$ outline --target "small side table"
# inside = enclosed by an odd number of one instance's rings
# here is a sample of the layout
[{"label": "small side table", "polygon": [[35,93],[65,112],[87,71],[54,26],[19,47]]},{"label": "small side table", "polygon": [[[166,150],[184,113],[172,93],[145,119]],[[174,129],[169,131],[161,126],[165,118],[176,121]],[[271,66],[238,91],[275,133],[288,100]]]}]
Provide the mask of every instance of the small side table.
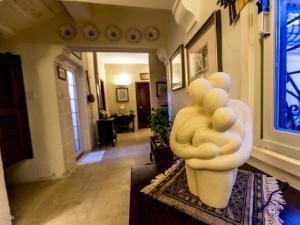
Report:
[{"label": "small side table", "polygon": [[107,119],[99,119],[97,122],[98,133],[99,143],[100,141],[99,147],[101,147],[103,145],[111,143],[113,147],[115,145],[116,139],[117,137],[115,129],[115,118],[109,118]]},{"label": "small side table", "polygon": [[170,148],[169,145],[158,145],[158,138],[156,137],[150,137],[151,148],[150,157],[151,162],[157,163],[164,162],[169,162],[174,160],[174,156],[173,153]]}]

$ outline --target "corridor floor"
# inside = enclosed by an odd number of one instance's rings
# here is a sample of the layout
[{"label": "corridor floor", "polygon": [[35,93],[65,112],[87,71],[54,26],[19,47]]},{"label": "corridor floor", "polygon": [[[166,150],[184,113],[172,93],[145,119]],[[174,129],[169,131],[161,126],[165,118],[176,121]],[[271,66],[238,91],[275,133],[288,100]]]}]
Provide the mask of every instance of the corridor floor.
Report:
[{"label": "corridor floor", "polygon": [[102,161],[97,163],[78,166],[73,174],[65,178],[53,181],[39,182],[12,186],[8,188],[11,210],[14,217],[13,225],[127,225],[129,218],[130,172],[131,167],[142,165],[149,163],[149,156],[150,148],[149,143],[150,129],[145,129],[134,133],[130,133],[118,134],[118,142],[114,148],[110,147],[104,147],[100,150],[105,150]]}]

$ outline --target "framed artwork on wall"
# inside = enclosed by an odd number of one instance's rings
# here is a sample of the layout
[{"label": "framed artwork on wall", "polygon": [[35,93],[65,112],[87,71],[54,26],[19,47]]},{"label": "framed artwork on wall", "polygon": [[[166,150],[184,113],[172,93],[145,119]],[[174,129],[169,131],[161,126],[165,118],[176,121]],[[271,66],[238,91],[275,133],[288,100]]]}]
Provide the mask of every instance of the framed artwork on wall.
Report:
[{"label": "framed artwork on wall", "polygon": [[140,73],[140,79],[143,80],[149,80],[150,78],[150,73]]},{"label": "framed artwork on wall", "polygon": [[156,82],[156,90],[157,96],[158,98],[163,97],[167,95],[167,82]]},{"label": "framed artwork on wall", "polygon": [[207,78],[211,74],[215,72],[220,72],[223,70],[222,61],[222,45],[221,22],[221,13],[219,9],[213,13],[200,28],[187,44],[185,46],[187,53],[187,60],[188,80],[189,84],[192,80],[201,77]]},{"label": "framed artwork on wall", "polygon": [[72,54],[77,57],[77,58],[81,60],[82,58],[82,53],[78,51],[72,51]]},{"label": "framed artwork on wall", "polygon": [[59,66],[57,66],[57,75],[59,79],[66,80],[67,75],[66,74],[66,70],[62,68]]},{"label": "framed artwork on wall", "polygon": [[116,88],[116,96],[117,102],[127,102],[129,101],[128,88]]},{"label": "framed artwork on wall", "polygon": [[177,90],[184,87],[185,85],[185,72],[184,53],[184,49],[183,45],[180,45],[172,55],[169,60],[170,68],[171,86],[171,90]]}]

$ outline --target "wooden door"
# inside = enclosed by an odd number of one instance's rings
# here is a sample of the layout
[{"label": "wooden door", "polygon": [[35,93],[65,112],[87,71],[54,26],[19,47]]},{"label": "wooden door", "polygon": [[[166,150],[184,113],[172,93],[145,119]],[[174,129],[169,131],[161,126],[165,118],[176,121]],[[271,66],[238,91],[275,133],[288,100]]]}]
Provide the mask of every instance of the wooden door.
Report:
[{"label": "wooden door", "polygon": [[150,127],[149,126],[149,117],[151,114],[150,94],[149,87],[149,83],[143,82],[136,82],[136,97],[137,105],[138,125],[138,129]]},{"label": "wooden door", "polygon": [[11,53],[0,54],[0,145],[4,168],[24,159],[32,158],[32,150],[26,104],[22,73],[20,56],[10,54]]}]

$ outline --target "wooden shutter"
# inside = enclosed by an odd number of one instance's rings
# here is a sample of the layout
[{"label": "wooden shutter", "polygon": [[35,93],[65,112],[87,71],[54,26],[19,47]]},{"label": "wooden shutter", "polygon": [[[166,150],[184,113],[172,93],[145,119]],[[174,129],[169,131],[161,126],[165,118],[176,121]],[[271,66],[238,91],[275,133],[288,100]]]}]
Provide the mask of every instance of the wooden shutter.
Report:
[{"label": "wooden shutter", "polygon": [[25,96],[20,56],[10,54],[9,52],[4,54],[0,54],[0,145],[3,163],[4,167],[7,167],[24,159],[33,158],[29,127]]}]

